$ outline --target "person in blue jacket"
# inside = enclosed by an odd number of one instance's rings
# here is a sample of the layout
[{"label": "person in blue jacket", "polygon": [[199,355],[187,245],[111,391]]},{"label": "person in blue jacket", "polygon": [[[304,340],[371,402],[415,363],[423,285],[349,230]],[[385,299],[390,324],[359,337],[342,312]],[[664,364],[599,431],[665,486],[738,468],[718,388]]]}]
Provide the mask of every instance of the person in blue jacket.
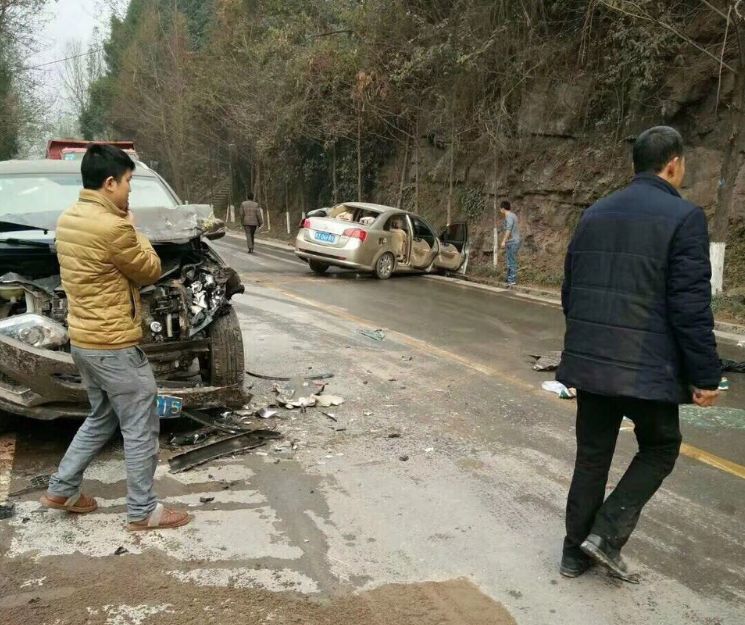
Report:
[{"label": "person in blue jacket", "polygon": [[[671,127],[654,127],[639,135],[633,147],[634,178],[627,187],[604,198],[586,210],[571,241],[566,258],[562,300],[566,323],[565,345],[556,380],[577,389],[576,460],[566,511],[566,531],[560,573],[573,578],[585,572],[594,563],[599,563],[620,579],[637,582],[621,555],[645,505],[672,471],[680,450],[679,404],[692,402],[703,407],[715,403],[721,376],[711,305],[711,274],[707,220],[701,209],[682,198],[679,192],[685,175],[684,145],[681,135]],[[606,484],[623,416],[633,421],[639,450],[613,492],[605,499]]]}]

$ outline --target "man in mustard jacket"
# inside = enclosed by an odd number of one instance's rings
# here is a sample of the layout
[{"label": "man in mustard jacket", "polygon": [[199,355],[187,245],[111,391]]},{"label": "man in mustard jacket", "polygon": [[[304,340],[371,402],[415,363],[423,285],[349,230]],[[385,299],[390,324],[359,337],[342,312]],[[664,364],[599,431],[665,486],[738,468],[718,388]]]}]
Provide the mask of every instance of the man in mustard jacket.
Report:
[{"label": "man in mustard jacket", "polygon": [[147,239],[135,230],[129,203],[130,184],[135,164],[125,152],[110,145],[94,144],[88,148],[81,165],[83,187],[78,202],[61,215],[57,225],[56,242],[62,282],[68,301],[68,323],[72,356],[88,392],[91,412],[76,434],[41,501],[48,507],[80,513],[92,512],[97,506],[95,499],[79,492],[84,471],[120,426],[123,438],[127,473],[127,504],[128,527],[131,531],[179,527],[191,521],[189,514],[166,509],[158,502],[153,489],[153,479],[158,460],[160,423],[156,410],[157,385],[147,357],[137,345],[142,338],[139,288],[158,281],[161,272],[160,259]]}]

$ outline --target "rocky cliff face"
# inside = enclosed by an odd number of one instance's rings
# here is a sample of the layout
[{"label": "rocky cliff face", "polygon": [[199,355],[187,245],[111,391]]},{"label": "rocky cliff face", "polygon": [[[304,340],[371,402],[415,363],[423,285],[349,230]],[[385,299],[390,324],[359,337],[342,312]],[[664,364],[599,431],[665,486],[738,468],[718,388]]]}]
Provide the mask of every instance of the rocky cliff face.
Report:
[{"label": "rocky cliff face", "polygon": [[[518,115],[516,137],[506,147],[495,168],[495,158],[485,137],[481,146],[458,152],[455,170],[454,219],[468,218],[473,236],[474,249],[472,269],[477,272],[491,264],[494,191],[496,178],[497,199],[511,199],[520,220],[525,243],[522,261],[525,278],[545,284],[560,284],[563,256],[573,230],[583,210],[599,198],[625,184],[632,175],[631,150],[634,135],[650,125],[669,124],[681,130],[688,145],[687,157],[688,173],[683,194],[712,215],[719,181],[723,149],[728,133],[726,115],[732,87],[732,79],[724,79],[717,104],[718,78],[708,59],[698,60],[691,66],[672,68],[654,110],[640,109],[629,114],[619,130],[606,123],[592,123],[599,111],[590,111],[592,86],[588,77],[578,76],[559,82],[541,81],[525,91]],[[419,152],[419,210],[437,226],[445,223],[450,159],[448,143],[430,137],[421,137]],[[737,180],[736,209],[732,219],[724,288],[737,294],[745,285],[745,167]],[[398,195],[402,158],[402,154],[383,167],[373,200],[395,204]],[[416,163],[411,161],[407,171],[405,206],[413,210]]]}]

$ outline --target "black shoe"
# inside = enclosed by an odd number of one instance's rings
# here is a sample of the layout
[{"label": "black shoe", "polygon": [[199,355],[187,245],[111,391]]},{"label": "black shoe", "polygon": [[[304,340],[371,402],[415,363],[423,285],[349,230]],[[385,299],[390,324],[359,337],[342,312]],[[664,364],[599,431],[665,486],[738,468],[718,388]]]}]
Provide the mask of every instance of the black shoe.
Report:
[{"label": "black shoe", "polygon": [[565,577],[570,578],[575,578],[581,575],[594,565],[594,560],[584,554],[577,556],[563,554],[560,566],[560,574]]},{"label": "black shoe", "polygon": [[249,254],[253,254],[254,252],[253,253],[253,248],[249,248],[248,251]]},{"label": "black shoe", "polygon": [[581,546],[582,551],[594,560],[605,567],[613,576],[630,583],[634,583],[638,584],[640,581],[638,575],[629,571],[628,567],[621,555],[619,551],[610,547],[605,539],[595,534],[590,534]]}]

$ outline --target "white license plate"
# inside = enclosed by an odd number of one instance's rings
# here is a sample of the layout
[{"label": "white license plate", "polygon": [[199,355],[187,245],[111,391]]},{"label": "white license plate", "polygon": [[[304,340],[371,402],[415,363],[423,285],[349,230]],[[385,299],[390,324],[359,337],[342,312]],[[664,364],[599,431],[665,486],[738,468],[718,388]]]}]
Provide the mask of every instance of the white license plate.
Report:
[{"label": "white license plate", "polygon": [[332,244],[336,242],[336,235],[331,233],[325,232],[314,232],[314,239],[320,242]]}]

